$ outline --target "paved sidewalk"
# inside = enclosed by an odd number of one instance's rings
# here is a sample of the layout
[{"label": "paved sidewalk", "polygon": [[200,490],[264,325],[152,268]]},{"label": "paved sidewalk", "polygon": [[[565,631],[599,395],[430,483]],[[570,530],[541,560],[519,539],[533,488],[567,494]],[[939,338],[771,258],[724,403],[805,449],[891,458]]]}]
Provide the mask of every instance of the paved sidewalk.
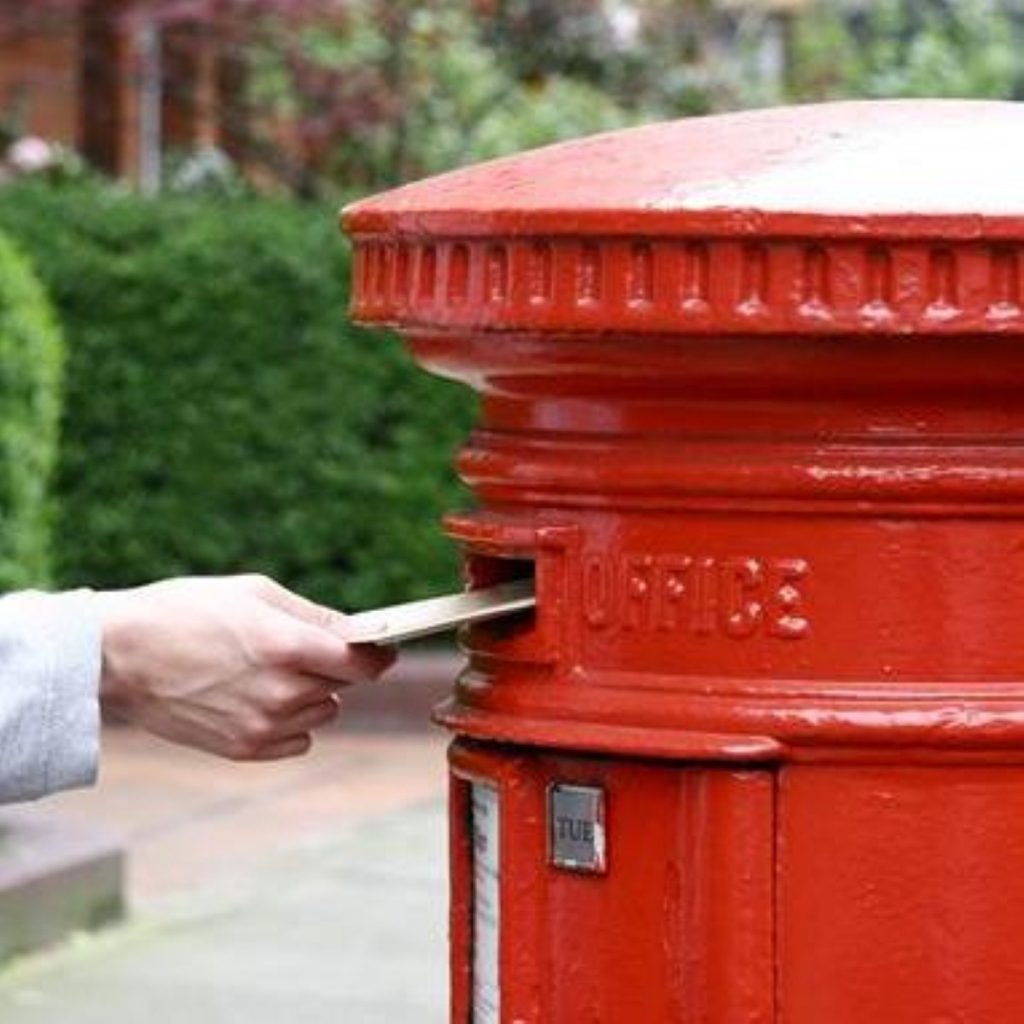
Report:
[{"label": "paved sidewalk", "polygon": [[307,757],[265,764],[233,764],[166,744],[127,727],[106,729],[100,786],[61,795],[38,804],[38,813],[83,825],[92,824],[121,837],[128,850],[128,905],[141,910],[168,895],[245,870],[305,839],[442,797],[446,781],[445,735],[424,725],[418,733],[361,733],[344,726],[321,731]]},{"label": "paved sidewalk", "polygon": [[105,730],[100,786],[42,801],[32,813],[121,835],[127,851],[129,921],[99,933],[79,936],[61,948],[21,960],[0,972],[0,1020],[8,1024],[142,1024],[153,1015],[162,1024],[335,1024],[439,1024],[447,1018],[447,894],[445,797],[447,736],[426,724],[429,704],[449,688],[457,663],[450,656],[404,658],[392,682],[354,692],[344,725],[321,731],[309,757],[270,764],[238,765],[165,744],[124,726]]},{"label": "paved sidewalk", "polygon": [[302,844],[252,872],[191,892],[125,926],[79,940],[57,952],[25,960],[0,977],[0,1019],[9,1024],[138,1024],[152,1018],[163,1024],[430,1024],[446,1021],[446,886],[444,864],[444,808],[438,800],[334,830],[328,837]]}]

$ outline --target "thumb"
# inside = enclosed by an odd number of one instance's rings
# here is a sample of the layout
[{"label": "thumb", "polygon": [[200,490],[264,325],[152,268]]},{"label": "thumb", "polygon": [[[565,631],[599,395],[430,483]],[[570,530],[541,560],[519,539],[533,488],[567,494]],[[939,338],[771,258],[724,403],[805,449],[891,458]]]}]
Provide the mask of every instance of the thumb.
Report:
[{"label": "thumb", "polygon": [[269,605],[305,623],[340,634],[346,616],[342,613],[326,606],[318,604],[288,589],[270,578],[264,577],[256,577],[255,584],[259,596]]}]

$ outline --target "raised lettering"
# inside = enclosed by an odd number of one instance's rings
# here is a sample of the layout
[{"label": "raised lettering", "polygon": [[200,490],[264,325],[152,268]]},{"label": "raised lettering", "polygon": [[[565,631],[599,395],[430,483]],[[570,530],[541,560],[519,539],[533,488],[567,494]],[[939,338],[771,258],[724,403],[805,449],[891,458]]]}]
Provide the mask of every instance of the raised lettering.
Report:
[{"label": "raised lettering", "polygon": [[694,579],[694,592],[690,607],[691,611],[690,621],[692,631],[699,635],[711,635],[716,629],[715,559],[704,557],[696,561]]},{"label": "raised lettering", "polygon": [[634,558],[626,558],[625,586],[626,604],[624,620],[624,627],[631,630],[648,628],[651,616],[653,564],[654,560],[650,555]]},{"label": "raised lettering", "polygon": [[803,611],[803,586],[809,574],[809,565],[804,559],[777,559],[773,566],[774,576],[771,607],[769,613],[769,632],[774,636],[786,639],[802,639],[810,633],[810,623]]},{"label": "raised lettering", "polygon": [[698,637],[725,636],[739,641],[759,636],[798,640],[810,634],[805,592],[810,569],[805,559],[668,553],[655,555],[629,552],[616,556],[587,555],[581,566],[581,594],[584,623],[593,630],[619,629],[638,634],[672,633]]},{"label": "raised lettering", "polygon": [[676,557],[669,556],[660,560],[656,566],[656,628],[663,631],[672,631],[679,627],[680,619],[680,610],[688,596],[690,591],[689,578],[694,560],[687,556]]},{"label": "raised lettering", "polygon": [[612,569],[601,557],[591,556],[584,561],[582,584],[583,606],[585,619],[588,625],[596,629],[603,629],[610,625],[614,617],[614,582]]},{"label": "raised lettering", "polygon": [[761,596],[764,580],[764,575],[761,562],[753,558],[728,558],[721,563],[720,584],[723,628],[728,635],[741,638],[750,636],[757,630],[763,615]]}]

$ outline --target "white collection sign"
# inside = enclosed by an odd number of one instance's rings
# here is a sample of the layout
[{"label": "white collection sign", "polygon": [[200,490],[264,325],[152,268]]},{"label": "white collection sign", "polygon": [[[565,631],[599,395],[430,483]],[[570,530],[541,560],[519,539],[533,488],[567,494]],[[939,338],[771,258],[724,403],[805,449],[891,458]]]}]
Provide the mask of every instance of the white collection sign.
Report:
[{"label": "white collection sign", "polygon": [[473,1024],[500,1024],[499,934],[500,930],[500,852],[499,794],[496,787],[486,783],[473,783],[472,788],[472,833],[474,857],[473,944]]}]

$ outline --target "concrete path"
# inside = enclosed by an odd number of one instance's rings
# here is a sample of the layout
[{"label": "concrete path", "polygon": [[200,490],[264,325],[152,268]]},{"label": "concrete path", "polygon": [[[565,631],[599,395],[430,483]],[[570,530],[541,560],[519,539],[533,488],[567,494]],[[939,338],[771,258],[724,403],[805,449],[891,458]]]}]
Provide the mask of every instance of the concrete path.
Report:
[{"label": "concrete path", "polygon": [[235,764],[167,744],[132,729],[117,727],[106,730],[100,783],[95,789],[72,792],[41,802],[32,811],[75,825],[96,826],[121,838],[127,850],[128,904],[141,911],[170,895],[247,870],[305,840],[444,796],[446,784],[445,734],[423,726],[419,732],[390,733],[354,731],[348,723],[319,733],[309,756],[275,763]]},{"label": "concrete path", "polygon": [[254,870],[179,895],[123,926],[77,940],[54,952],[22,961],[0,976],[0,1020],[8,1024],[142,1024],[151,1018],[163,1024],[400,1024],[442,1024],[446,1019],[446,925],[445,816],[442,802],[436,800],[361,821],[291,848]]},{"label": "concrete path", "polygon": [[342,727],[321,731],[310,756],[276,764],[235,765],[156,741],[127,727],[112,727],[105,734],[100,785],[94,789],[61,795],[30,808],[31,813],[113,833],[122,839],[128,858],[129,921],[0,970],[0,1020],[7,1024],[217,1024],[442,1024],[447,1018],[446,735],[427,726],[429,704],[448,689],[458,663],[450,656],[403,658],[391,682],[353,695]]}]

